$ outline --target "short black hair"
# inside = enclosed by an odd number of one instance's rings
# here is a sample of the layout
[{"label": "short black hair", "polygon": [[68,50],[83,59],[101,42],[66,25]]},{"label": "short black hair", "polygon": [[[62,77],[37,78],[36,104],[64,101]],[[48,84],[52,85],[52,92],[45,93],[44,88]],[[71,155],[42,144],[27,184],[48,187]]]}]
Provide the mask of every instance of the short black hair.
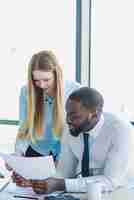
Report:
[{"label": "short black hair", "polygon": [[87,87],[81,87],[80,89],[76,90],[72,93],[70,95],[68,99],[77,101],[81,103],[85,108],[89,109],[96,108],[97,111],[102,111],[104,104],[104,100],[102,95],[95,89]]}]

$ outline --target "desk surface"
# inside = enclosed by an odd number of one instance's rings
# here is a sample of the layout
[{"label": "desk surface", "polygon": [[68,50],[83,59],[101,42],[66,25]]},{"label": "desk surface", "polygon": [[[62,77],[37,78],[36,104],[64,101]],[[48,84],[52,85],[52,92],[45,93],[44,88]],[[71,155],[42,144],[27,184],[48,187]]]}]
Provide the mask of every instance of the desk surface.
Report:
[{"label": "desk surface", "polygon": [[[106,193],[102,195],[102,200],[132,200],[134,195],[134,189],[118,189],[118,190],[111,193]],[[15,198],[14,199],[13,194],[8,193],[4,191],[0,192],[0,200],[30,200],[26,198],[25,199],[23,198]],[[75,195],[73,196],[80,198],[82,200],[87,200],[87,194],[85,193],[86,194],[82,193],[71,193],[71,195]]]},{"label": "desk surface", "polygon": [[[15,198],[14,199],[13,194],[10,194],[6,192],[1,192],[0,195],[0,200],[30,200],[32,199],[24,198]],[[71,195],[75,195],[73,196],[80,198],[82,200],[87,200],[87,195],[85,194],[76,194],[72,193],[74,194],[71,193]],[[41,200],[40,197],[39,200]]]}]

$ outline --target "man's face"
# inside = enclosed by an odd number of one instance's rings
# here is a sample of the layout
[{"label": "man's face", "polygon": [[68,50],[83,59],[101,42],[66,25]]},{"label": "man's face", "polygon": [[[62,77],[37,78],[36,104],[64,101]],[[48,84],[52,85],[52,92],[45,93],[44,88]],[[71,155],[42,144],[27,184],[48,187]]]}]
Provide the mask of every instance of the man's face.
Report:
[{"label": "man's face", "polygon": [[73,136],[77,136],[83,131],[87,131],[86,129],[90,130],[90,124],[92,123],[90,123],[92,119],[92,112],[91,112],[83,106],[82,106],[80,102],[74,100],[70,100],[70,98],[67,102],[66,107],[66,120],[70,130],[70,132]]}]

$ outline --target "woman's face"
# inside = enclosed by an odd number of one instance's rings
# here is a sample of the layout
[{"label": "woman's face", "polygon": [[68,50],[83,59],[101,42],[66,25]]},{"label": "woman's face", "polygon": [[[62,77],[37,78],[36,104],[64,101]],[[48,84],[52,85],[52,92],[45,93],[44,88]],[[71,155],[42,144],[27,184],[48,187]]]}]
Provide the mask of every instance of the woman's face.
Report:
[{"label": "woman's face", "polygon": [[35,70],[32,72],[34,84],[38,87],[42,89],[43,89],[43,90],[46,94],[50,96],[54,96],[55,88],[56,84],[55,83],[55,77],[53,72],[51,71],[47,71]]}]

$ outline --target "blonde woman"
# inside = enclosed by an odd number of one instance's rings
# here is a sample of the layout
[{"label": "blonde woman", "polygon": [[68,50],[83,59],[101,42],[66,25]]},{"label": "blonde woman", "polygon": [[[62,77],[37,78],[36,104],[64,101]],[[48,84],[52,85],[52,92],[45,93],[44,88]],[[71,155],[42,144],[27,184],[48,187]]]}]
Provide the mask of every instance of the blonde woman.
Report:
[{"label": "blonde woman", "polygon": [[[63,76],[61,67],[58,62],[56,56],[50,51],[46,51],[44,50],[32,56],[29,64],[28,73],[28,82],[26,86],[22,87],[20,97],[20,128],[16,140],[15,151],[21,155],[30,156],[44,156],[52,154],[55,161],[57,161],[59,156],[60,150],[60,138],[61,138],[64,125],[64,106],[67,99],[70,94],[75,90],[81,87],[80,83],[69,81],[63,81]],[[15,177],[18,181],[18,185],[25,185],[20,183],[21,181]]]}]

